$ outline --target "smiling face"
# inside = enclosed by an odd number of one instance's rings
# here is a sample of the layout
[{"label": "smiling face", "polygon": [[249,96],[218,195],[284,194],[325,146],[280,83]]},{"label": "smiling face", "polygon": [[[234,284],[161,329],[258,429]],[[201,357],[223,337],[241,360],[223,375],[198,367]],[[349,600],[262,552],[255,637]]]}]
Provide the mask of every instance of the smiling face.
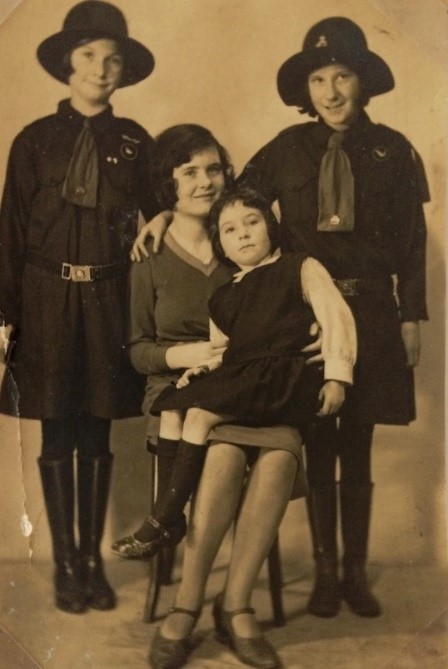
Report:
[{"label": "smiling face", "polygon": [[265,218],[259,209],[246,206],[239,200],[223,209],[219,219],[219,236],[224,255],[241,268],[254,267],[271,254],[271,243]]},{"label": "smiling face", "polygon": [[217,148],[213,146],[205,149],[194,154],[189,162],[173,169],[173,179],[175,180],[177,200],[174,207],[176,212],[192,217],[204,218],[208,216],[212,204],[216,201],[223,191],[225,186],[225,181],[223,168]]},{"label": "smiling face", "polygon": [[123,58],[115,41],[110,39],[99,39],[88,42],[74,49],[70,57],[70,63],[73,71],[69,76],[68,80],[71,90],[71,103],[74,108],[85,114],[96,113],[105,108],[112,94],[119,85],[123,69]]},{"label": "smiling face", "polygon": [[314,71],[308,76],[308,85],[311,101],[316,111],[325,123],[337,131],[344,131],[357,120],[361,107],[362,88],[358,75],[345,65],[339,64],[333,64]]}]

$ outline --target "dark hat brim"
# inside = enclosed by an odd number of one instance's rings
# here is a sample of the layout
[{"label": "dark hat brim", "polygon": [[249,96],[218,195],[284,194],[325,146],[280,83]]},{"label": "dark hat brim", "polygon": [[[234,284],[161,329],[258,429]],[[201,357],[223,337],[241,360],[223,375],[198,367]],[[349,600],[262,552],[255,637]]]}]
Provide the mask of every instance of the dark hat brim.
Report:
[{"label": "dark hat brim", "polygon": [[124,68],[119,87],[121,88],[135,84],[148,77],[153,71],[155,64],[155,60],[151,52],[139,42],[129,37],[119,38],[106,32],[90,31],[70,31],[64,30],[49,37],[40,44],[37,50],[37,57],[43,68],[52,76],[62,83],[68,84],[67,66],[65,56],[84,39],[112,39],[120,45],[124,59]]},{"label": "dark hat brim", "polygon": [[369,50],[355,52],[342,48],[331,48],[321,47],[300,52],[287,59],[280,68],[277,77],[277,87],[281,98],[286,105],[302,107],[305,103],[304,93],[308,77],[313,71],[335,63],[344,64],[352,68],[360,76],[365,87],[370,96],[380,95],[394,89],[394,79],[390,68],[382,58]]}]

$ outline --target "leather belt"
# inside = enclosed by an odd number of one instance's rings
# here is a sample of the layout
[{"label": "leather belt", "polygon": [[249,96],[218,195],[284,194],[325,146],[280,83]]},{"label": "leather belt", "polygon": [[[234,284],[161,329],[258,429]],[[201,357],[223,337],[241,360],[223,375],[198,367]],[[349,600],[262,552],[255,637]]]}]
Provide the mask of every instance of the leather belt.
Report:
[{"label": "leather belt", "polygon": [[393,282],[391,277],[385,278],[377,278],[333,279],[334,283],[340,292],[345,297],[356,296],[376,292],[391,292],[393,288]]},{"label": "leather belt", "polygon": [[33,252],[28,252],[26,259],[28,263],[38,267],[58,276],[67,281],[80,282],[88,282],[105,280],[117,275],[125,266],[125,262],[119,262],[103,265],[77,265],[65,262],[60,263],[39,255]]}]

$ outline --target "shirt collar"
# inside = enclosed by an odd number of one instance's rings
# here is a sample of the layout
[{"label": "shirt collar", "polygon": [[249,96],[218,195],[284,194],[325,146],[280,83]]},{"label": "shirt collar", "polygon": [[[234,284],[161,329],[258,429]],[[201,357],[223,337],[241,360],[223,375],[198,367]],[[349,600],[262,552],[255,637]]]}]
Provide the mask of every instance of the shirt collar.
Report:
[{"label": "shirt collar", "polygon": [[[345,141],[349,140],[354,141],[366,130],[367,126],[371,124],[371,121],[363,108],[360,113],[358,120],[345,131]],[[325,147],[327,146],[329,137],[336,131],[325,123],[321,117],[319,117],[317,123],[315,123],[314,132],[315,137],[318,143]]]},{"label": "shirt collar", "polygon": [[279,247],[271,255],[264,259],[257,265],[253,267],[249,267],[239,271],[233,275],[233,283],[237,283],[241,281],[244,276],[254,270],[262,266],[274,263],[281,257],[281,252]]},{"label": "shirt collar", "polygon": [[111,105],[108,105],[105,110],[91,117],[86,117],[71,106],[69,98],[59,102],[57,115],[62,118],[71,125],[81,128],[85,119],[88,118],[88,119],[93,131],[101,134],[107,130],[114,122],[114,118]]}]

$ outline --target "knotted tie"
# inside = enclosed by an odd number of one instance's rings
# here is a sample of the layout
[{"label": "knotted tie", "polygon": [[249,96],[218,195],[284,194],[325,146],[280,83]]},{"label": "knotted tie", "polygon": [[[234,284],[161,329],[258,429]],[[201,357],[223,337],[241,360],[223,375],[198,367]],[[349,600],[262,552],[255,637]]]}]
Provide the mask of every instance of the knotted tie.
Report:
[{"label": "knotted tie", "polygon": [[92,131],[88,119],[85,118],[82,130],[77,138],[62,190],[62,196],[68,201],[74,204],[90,208],[95,208],[97,204],[97,195],[99,176],[99,163],[97,150]]},{"label": "knotted tie", "polygon": [[327,153],[323,156],[320,169],[318,187],[318,198],[319,214],[317,230],[327,232],[352,231],[354,227],[354,181],[349,158],[341,146],[344,136],[343,132],[336,132],[329,137]]}]

